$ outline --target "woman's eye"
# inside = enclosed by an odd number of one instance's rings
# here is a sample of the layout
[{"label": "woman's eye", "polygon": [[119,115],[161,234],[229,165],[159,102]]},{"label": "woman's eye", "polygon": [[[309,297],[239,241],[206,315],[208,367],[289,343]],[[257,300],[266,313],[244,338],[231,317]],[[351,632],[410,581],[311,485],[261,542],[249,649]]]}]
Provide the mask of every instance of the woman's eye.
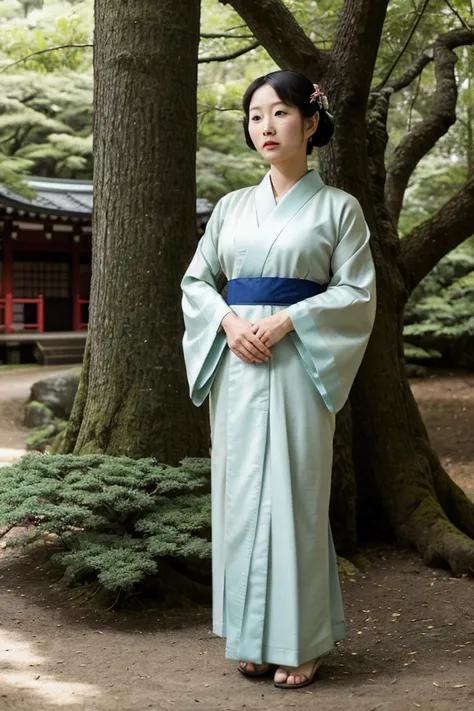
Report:
[{"label": "woman's eye", "polygon": [[285,112],[282,110],[277,110],[275,114],[276,115],[280,115],[278,114],[283,115]]},{"label": "woman's eye", "polygon": [[254,121],[258,120],[261,118],[257,115],[254,115],[251,120]]}]

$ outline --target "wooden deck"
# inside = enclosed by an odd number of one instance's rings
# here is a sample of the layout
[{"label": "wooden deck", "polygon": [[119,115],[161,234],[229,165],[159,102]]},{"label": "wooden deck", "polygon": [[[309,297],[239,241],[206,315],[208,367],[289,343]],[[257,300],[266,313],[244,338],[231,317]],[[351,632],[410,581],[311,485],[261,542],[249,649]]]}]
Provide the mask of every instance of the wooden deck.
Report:
[{"label": "wooden deck", "polygon": [[40,333],[36,331],[32,332],[19,331],[21,332],[5,334],[0,332],[0,344],[15,344],[33,342],[46,342],[62,341],[85,342],[87,335],[87,331],[72,331],[50,332],[44,332]]},{"label": "wooden deck", "polygon": [[26,332],[8,333],[0,333],[0,358],[7,364],[17,364],[27,362],[36,362],[42,365],[57,365],[82,363],[87,335],[87,331],[49,332]]}]

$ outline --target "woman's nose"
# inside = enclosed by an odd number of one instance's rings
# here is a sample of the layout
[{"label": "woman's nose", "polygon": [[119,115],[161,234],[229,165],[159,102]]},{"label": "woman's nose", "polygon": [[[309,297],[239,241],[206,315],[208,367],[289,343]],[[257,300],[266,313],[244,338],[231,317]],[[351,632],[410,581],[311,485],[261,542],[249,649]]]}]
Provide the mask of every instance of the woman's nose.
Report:
[{"label": "woman's nose", "polygon": [[263,131],[264,135],[274,134],[273,133],[274,131],[271,119],[266,119],[264,122]]}]

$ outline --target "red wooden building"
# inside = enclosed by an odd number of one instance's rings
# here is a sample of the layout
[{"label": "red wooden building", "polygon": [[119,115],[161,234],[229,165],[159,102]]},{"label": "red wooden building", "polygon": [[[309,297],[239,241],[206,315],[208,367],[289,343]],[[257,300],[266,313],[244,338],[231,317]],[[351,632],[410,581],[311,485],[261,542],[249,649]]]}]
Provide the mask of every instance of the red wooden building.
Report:
[{"label": "red wooden building", "polygon": [[[26,182],[36,195],[30,200],[0,187],[0,362],[32,361],[34,357],[41,362],[63,362],[79,360],[85,341],[87,327],[91,272],[91,255],[92,181],[39,178],[31,178]],[[201,232],[212,208],[206,200],[197,200],[198,232]]]}]

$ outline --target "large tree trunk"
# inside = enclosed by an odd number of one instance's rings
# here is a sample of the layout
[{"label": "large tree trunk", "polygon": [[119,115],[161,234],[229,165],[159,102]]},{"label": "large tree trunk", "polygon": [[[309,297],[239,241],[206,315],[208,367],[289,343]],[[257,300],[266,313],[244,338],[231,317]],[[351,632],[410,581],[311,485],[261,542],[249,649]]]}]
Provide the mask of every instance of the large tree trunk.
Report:
[{"label": "large tree trunk", "polygon": [[[355,540],[340,539],[343,521],[352,521],[355,495],[358,540],[397,540],[405,545],[416,547],[427,563],[447,567],[455,573],[474,572],[474,506],[443,470],[433,451],[406,376],[403,348],[403,311],[408,294],[397,232],[383,200],[383,173],[376,182],[377,153],[367,154],[366,146],[372,147],[366,136],[365,110],[363,120],[358,120],[353,96],[352,111],[341,131],[337,131],[329,148],[321,152],[320,159],[323,176],[332,184],[343,188],[359,198],[371,229],[373,253],[377,269],[378,313],[368,349],[351,393],[352,438],[337,436],[334,475],[335,482],[347,481],[347,454],[337,453],[338,448],[351,450],[356,483],[346,509],[331,512],[336,541],[341,551],[352,550]],[[335,54],[333,72],[328,72],[322,80],[336,105],[346,106],[352,96],[340,85],[340,68]],[[337,429],[347,426],[344,416]],[[342,461],[345,469],[339,472]]]},{"label": "large tree trunk", "polygon": [[194,184],[197,66],[200,0],[134,0],[130,2],[95,0],[95,70],[94,171],[94,233],[90,329],[80,389],[62,451],[79,453],[98,452],[135,457],[152,456],[173,464],[186,455],[204,456],[208,453],[206,412],[197,412],[189,400],[181,354],[182,323],[179,282],[196,245],[195,196]]},{"label": "large tree trunk", "polygon": [[[369,93],[388,0],[345,0],[331,52],[324,54],[316,50],[311,58],[305,46],[304,62],[294,56],[292,38],[304,47],[299,31],[292,31],[289,21],[286,42],[281,42],[280,23],[284,4],[279,0],[264,0],[259,5],[250,0],[220,0],[234,6],[272,57],[283,67],[306,72],[326,90],[336,121],[336,133],[328,147],[320,151],[321,170],[325,181],[355,195],[361,203],[372,234],[372,248],[377,270],[378,309],[374,330],[363,362],[351,393],[350,404],[339,414],[336,432],[331,520],[339,552],[352,552],[359,540],[377,541],[391,539],[417,548],[427,563],[447,567],[455,573],[474,572],[474,506],[443,470],[431,446],[406,376],[403,352],[403,311],[410,289],[423,270],[420,260],[432,265],[433,251],[440,259],[442,234],[431,229],[431,238],[437,242],[436,249],[430,242],[429,233],[417,250],[410,239],[409,259],[417,264],[417,275],[406,274],[412,266],[401,252],[395,221],[399,215],[390,215],[385,198],[385,167],[386,123],[390,93],[411,81],[409,73],[387,91],[376,90],[367,114]],[[461,30],[442,36],[435,59],[437,77],[442,79],[437,96],[436,111],[453,114],[456,98],[453,47],[474,42],[473,32]],[[469,185],[457,197],[454,204],[461,207],[460,214],[449,205],[429,225],[448,224],[456,230],[453,247],[469,235]],[[417,128],[419,136],[415,161],[412,148],[404,152],[412,170],[436,139],[430,121]],[[431,59],[415,62],[412,74],[414,78]],[[436,127],[439,137],[445,131],[442,119]],[[407,175],[401,154],[398,167]]]}]

